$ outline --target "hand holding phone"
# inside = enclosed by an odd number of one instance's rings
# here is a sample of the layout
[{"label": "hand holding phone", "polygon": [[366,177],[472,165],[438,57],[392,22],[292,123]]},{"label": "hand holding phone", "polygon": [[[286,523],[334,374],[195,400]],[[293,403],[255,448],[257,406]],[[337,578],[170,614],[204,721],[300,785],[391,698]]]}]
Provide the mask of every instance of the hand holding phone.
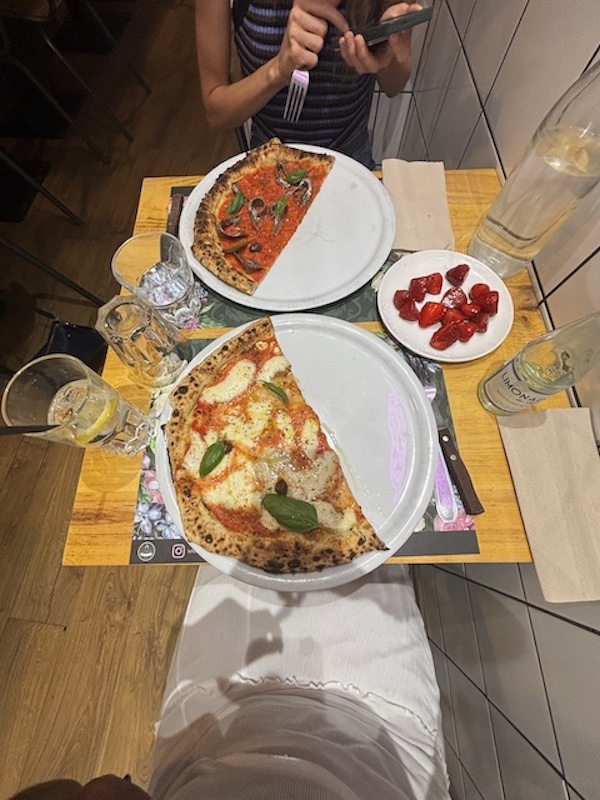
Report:
[{"label": "hand holding phone", "polygon": [[374,25],[354,32],[363,36],[368,47],[372,48],[384,42],[386,42],[391,34],[406,30],[431,19],[433,11],[432,5],[421,10],[408,13],[404,15],[387,19]]}]

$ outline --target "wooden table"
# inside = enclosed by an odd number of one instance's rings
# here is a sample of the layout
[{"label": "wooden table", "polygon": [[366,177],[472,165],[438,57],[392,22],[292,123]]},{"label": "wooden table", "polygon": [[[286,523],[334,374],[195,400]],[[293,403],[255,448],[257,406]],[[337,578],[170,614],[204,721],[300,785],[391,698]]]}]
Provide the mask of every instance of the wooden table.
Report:
[{"label": "wooden table", "polygon": [[[545,331],[527,271],[523,271],[507,281],[515,306],[515,322],[511,332],[501,347],[489,356],[472,362],[444,366],[444,374],[459,447],[486,512],[475,519],[480,554],[393,558],[389,560],[411,563],[476,562],[530,562],[531,556],[495,418],[483,409],[476,396],[476,388],[481,377],[494,365],[498,365],[528,341]],[[133,518],[139,482],[141,456],[126,458],[89,449],[85,454],[69,527],[63,561],[64,565],[125,565],[129,563]],[[477,224],[490,205],[499,188],[498,178],[494,170],[458,170],[446,172],[447,190],[456,251],[465,252]],[[195,185],[200,177],[147,178],[143,182],[135,227],[135,233],[165,228],[171,187]],[[132,401],[143,407],[149,406],[149,390],[134,383],[129,372],[113,353],[109,352],[103,373],[106,380]],[[537,407],[568,406],[566,395],[560,393]],[[212,330],[199,333],[212,338],[219,333]],[[367,323],[371,330],[378,323]]]}]

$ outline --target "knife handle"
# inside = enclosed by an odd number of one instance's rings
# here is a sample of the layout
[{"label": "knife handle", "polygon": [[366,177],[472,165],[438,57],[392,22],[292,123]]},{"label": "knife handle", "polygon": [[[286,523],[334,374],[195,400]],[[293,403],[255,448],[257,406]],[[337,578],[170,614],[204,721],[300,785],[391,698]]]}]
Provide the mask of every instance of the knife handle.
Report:
[{"label": "knife handle", "polygon": [[484,512],[484,509],[475,491],[471,478],[465,465],[461,458],[454,441],[453,437],[448,429],[439,429],[439,441],[449,471],[461,497],[466,512],[471,515],[476,515]]}]

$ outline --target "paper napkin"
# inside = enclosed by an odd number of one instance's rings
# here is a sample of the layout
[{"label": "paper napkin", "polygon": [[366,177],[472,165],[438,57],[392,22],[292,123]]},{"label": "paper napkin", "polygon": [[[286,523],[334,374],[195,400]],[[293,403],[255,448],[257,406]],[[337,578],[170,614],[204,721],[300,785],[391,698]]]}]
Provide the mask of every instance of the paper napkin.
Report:
[{"label": "paper napkin", "polygon": [[446,190],[444,167],[443,162],[409,162],[398,159],[383,159],[382,170],[383,183],[391,198],[395,209],[396,219],[396,230],[393,248],[415,251],[431,249],[454,249],[454,236],[451,225]]},{"label": "paper napkin", "polygon": [[548,602],[559,603],[600,600],[600,460],[593,432],[589,408],[565,408],[523,412],[514,416],[499,418],[498,422],[525,528],[543,595]]}]

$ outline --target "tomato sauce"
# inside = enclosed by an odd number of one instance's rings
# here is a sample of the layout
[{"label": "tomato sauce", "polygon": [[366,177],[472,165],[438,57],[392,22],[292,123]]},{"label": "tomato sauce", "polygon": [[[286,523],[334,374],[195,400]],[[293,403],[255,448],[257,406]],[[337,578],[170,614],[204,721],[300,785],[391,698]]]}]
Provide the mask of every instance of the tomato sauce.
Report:
[{"label": "tomato sauce", "polygon": [[[274,233],[275,220],[268,210],[285,196],[285,188],[276,182],[274,166],[262,167],[236,182],[246,201],[240,211],[233,215],[240,217],[240,225],[231,230],[243,231],[247,236],[247,244],[236,252],[241,256],[253,260],[264,268],[259,271],[246,271],[233,254],[224,254],[231,267],[258,282],[265,276],[294,233],[320,189],[327,175],[328,170],[324,164],[311,165],[306,177],[311,179],[313,193],[304,206],[300,205],[301,188],[296,195],[288,196],[282,223],[278,232]],[[258,231],[253,227],[247,203],[254,198],[262,198],[266,204],[267,212],[258,223]],[[285,173],[289,174],[296,170],[305,169],[305,162],[301,159],[284,162]],[[228,218],[227,209],[236,194],[232,191],[230,196],[226,198],[218,213],[219,221]],[[224,248],[233,247],[239,242],[246,241],[245,236],[237,239],[220,238]],[[254,243],[260,244],[260,250],[253,252],[249,247]]]}]

